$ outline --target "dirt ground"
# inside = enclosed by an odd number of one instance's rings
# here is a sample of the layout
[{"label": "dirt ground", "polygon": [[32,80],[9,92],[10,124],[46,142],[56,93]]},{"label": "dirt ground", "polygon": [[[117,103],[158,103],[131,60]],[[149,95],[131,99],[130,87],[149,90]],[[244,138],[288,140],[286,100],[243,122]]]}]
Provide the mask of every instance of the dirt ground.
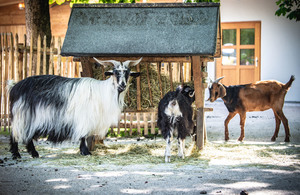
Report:
[{"label": "dirt ground", "polygon": [[176,141],[173,142],[173,155],[169,164],[164,163],[164,142],[161,138],[153,139],[144,138],[139,141],[135,138],[120,139],[112,138],[105,139],[105,146],[99,146],[92,156],[81,156],[78,151],[79,143],[65,143],[59,146],[53,146],[43,140],[36,143],[40,158],[32,159],[26,152],[25,147],[21,148],[22,159],[17,161],[11,159],[8,149],[8,138],[0,135],[0,194],[144,194],[215,194],[219,195],[238,194],[245,190],[249,194],[300,194],[300,103],[285,103],[284,112],[289,121],[292,142],[284,143],[284,129],[282,124],[276,143],[270,141],[275,129],[275,119],[271,110],[263,112],[253,112],[247,114],[245,130],[245,138],[243,142],[236,141],[240,135],[239,122],[239,116],[234,117],[229,125],[230,141],[224,142],[224,121],[228,113],[222,101],[213,103],[207,103],[205,107],[212,107],[215,111],[206,113],[206,120],[208,141],[204,150],[200,152],[193,151],[194,145],[191,138],[187,139],[186,158],[182,159],[176,157]]}]

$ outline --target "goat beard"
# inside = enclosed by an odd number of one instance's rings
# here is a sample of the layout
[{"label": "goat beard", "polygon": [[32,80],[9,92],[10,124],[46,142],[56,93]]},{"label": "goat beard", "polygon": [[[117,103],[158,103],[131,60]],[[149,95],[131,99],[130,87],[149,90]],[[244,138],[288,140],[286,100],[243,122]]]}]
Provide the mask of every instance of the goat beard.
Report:
[{"label": "goat beard", "polygon": [[125,96],[131,84],[130,85],[128,81],[128,85],[127,83],[125,90],[121,91],[123,92],[118,91],[118,100],[120,109],[123,110],[124,107],[127,106],[124,100],[125,98]]}]

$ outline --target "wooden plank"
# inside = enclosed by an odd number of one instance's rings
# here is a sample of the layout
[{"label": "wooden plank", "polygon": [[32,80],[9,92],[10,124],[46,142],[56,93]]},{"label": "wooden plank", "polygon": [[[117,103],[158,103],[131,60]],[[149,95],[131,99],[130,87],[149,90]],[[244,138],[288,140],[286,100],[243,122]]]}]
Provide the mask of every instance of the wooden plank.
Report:
[{"label": "wooden plank", "polygon": [[155,112],[151,112],[151,134],[155,134]]},{"label": "wooden plank", "polygon": [[29,67],[28,76],[32,76],[32,71],[33,57],[33,38],[31,33],[30,42],[30,47],[29,62]]},{"label": "wooden plank", "polygon": [[151,83],[149,73],[149,67],[150,63],[148,62],[146,62],[146,67],[147,75],[147,79],[149,94],[149,96],[151,107],[153,107],[153,100],[151,87]]},{"label": "wooden plank", "polygon": [[117,131],[117,135],[121,134],[120,133],[120,120],[118,123]]},{"label": "wooden plank", "polygon": [[173,76],[172,71],[173,73],[172,63],[170,62],[168,63],[169,67],[169,73],[170,81],[171,91],[174,91],[173,80]]},{"label": "wooden plank", "polygon": [[4,42],[3,44],[5,48],[4,53],[5,56],[4,61],[5,59],[4,64],[3,70],[4,72],[3,88],[4,96],[4,105],[3,105],[4,107],[3,112],[4,110],[3,114],[4,124],[4,131],[8,130],[7,129],[7,119],[6,121],[7,117],[7,93],[4,91],[5,87],[4,83],[8,80],[8,74],[9,76],[8,69],[8,60],[9,56],[8,51],[8,40],[6,32],[4,35]]},{"label": "wooden plank", "polygon": [[137,126],[137,130],[138,136],[141,136],[141,130],[140,117],[140,113],[136,113]]},{"label": "wooden plank", "polygon": [[[141,76],[140,76],[136,78],[137,80],[137,110],[141,110]],[[137,72],[140,72],[140,64],[137,64],[136,69],[137,67]]]},{"label": "wooden plank", "polygon": [[128,133],[127,132],[127,114],[128,113],[124,112],[124,134]]},{"label": "wooden plank", "polygon": [[24,42],[23,57],[23,74],[22,79],[28,78],[27,77],[28,73],[27,66],[27,48],[26,50],[27,44],[27,37],[25,33],[24,35]]},{"label": "wooden plank", "polygon": [[9,72],[9,79],[13,79],[14,75],[14,57],[13,52],[14,54],[13,50],[14,46],[13,42],[14,42],[13,34],[11,33],[9,33],[10,37],[9,42],[9,68],[8,66]]},{"label": "wooden plank", "polygon": [[[60,75],[61,73],[61,55],[58,55],[57,60],[57,74]],[[62,38],[58,37],[58,49],[57,47],[58,51],[58,54],[60,54],[61,50],[61,39]]]},{"label": "wooden plank", "polygon": [[204,91],[202,84],[201,64],[200,56],[193,56],[192,59],[192,64],[194,77],[195,95],[195,102],[197,110],[197,132],[196,130],[197,138],[196,145],[199,150],[203,149],[204,145],[204,95],[203,91]]},{"label": "wooden plank", "polygon": [[81,77],[93,77],[93,73],[92,64],[89,60],[89,57],[84,57],[80,58],[80,59],[82,67]]},{"label": "wooden plank", "polygon": [[37,55],[37,59],[36,70],[35,75],[40,75],[41,73],[41,37],[42,36],[38,35],[37,44],[37,53],[36,57]]},{"label": "wooden plank", "polygon": [[148,116],[147,118],[148,114],[149,113],[143,113],[144,127],[144,135],[148,135]]},{"label": "wooden plank", "polygon": [[19,56],[18,45],[19,40],[18,38],[18,34],[16,34],[15,37],[14,52],[14,79],[16,82],[19,81],[20,78],[19,73],[19,58],[18,60]]},{"label": "wooden plank", "polygon": [[180,62],[180,66],[179,64],[180,70],[180,78],[181,84],[183,87],[184,83],[184,78],[183,73],[184,75],[183,70],[183,62]]},{"label": "wooden plank", "polygon": [[162,99],[163,97],[162,82],[161,79],[161,62],[157,63],[158,78],[159,81],[160,95]]},{"label": "wooden plank", "polygon": [[54,74],[54,69],[52,68],[54,68],[53,64],[54,66],[53,56],[54,58],[53,54],[54,55],[53,51],[55,39],[54,36],[53,36],[51,40],[50,47],[49,63],[49,71],[48,71],[50,75]]},{"label": "wooden plank", "polygon": [[133,117],[134,113],[130,113],[130,126],[129,135],[132,136],[133,122]]},{"label": "wooden plank", "polygon": [[43,40],[43,65],[42,74],[45,75],[47,74],[47,65],[46,61],[47,55],[47,46],[46,39],[46,35],[44,35]]},{"label": "wooden plank", "polygon": [[3,90],[2,92],[3,87],[3,83],[4,83],[2,79],[2,54],[3,49],[2,42],[2,33],[0,33],[0,127],[2,130],[2,122],[3,118],[2,113],[2,98]]}]

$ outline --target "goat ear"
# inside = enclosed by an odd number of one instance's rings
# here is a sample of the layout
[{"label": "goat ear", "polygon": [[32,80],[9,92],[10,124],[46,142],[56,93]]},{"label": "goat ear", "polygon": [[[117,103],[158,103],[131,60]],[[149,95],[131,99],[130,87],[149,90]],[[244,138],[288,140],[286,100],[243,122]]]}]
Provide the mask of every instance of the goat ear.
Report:
[{"label": "goat ear", "polygon": [[97,59],[98,58],[93,57],[94,60],[99,64],[105,66],[103,67],[112,66],[116,66],[120,65],[120,62],[113,60],[102,61]]},{"label": "goat ear", "polygon": [[111,71],[106,71],[105,74],[105,76],[109,76],[113,75],[113,72]]},{"label": "goat ear", "polygon": [[226,91],[225,87],[221,84],[219,84],[219,95],[221,98],[225,96],[226,96]]},{"label": "goat ear", "polygon": [[128,67],[137,65],[138,64],[139,64],[142,59],[142,56],[140,59],[136,60],[128,60],[122,63],[124,64],[124,65]]},{"label": "goat ear", "polygon": [[130,76],[134,77],[135,78],[140,76],[140,72],[130,72]]}]

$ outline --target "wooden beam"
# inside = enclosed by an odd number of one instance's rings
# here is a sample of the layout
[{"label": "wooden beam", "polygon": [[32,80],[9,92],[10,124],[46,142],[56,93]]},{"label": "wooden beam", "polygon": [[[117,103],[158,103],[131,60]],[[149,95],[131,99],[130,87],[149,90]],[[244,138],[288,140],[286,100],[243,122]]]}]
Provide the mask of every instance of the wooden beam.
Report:
[{"label": "wooden beam", "polygon": [[[143,57],[142,61],[141,62],[175,62],[191,62],[191,57]],[[128,60],[136,60],[140,58],[141,57],[119,57],[115,56],[117,57],[96,57],[97,59],[102,60],[110,60],[123,61],[121,62]],[[78,57],[73,57],[75,58],[74,61],[78,61]],[[95,61],[91,58],[90,60],[93,62]]]},{"label": "wooden beam", "polygon": [[201,56],[194,56],[192,57],[193,77],[194,81],[195,97],[195,102],[197,110],[197,118],[196,120],[197,124],[197,128],[196,132],[197,136],[196,145],[198,150],[199,150],[203,149],[204,145],[204,97],[204,90],[202,82],[202,74],[201,69],[202,63],[200,57]]},{"label": "wooden beam", "polygon": [[81,76],[84,77],[93,77],[92,63],[89,60],[91,59],[88,57],[82,57],[81,56],[80,61],[82,65],[82,71]]}]

